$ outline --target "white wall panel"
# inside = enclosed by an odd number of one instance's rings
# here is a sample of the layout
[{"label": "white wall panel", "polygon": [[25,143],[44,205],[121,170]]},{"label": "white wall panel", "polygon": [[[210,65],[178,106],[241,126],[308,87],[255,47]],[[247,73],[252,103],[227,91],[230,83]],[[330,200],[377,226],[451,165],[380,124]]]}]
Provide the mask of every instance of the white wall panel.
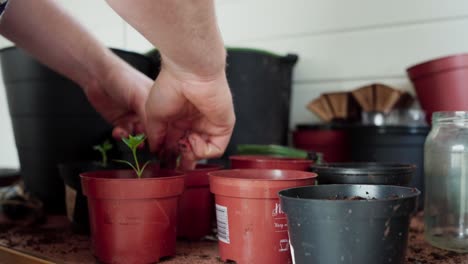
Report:
[{"label": "white wall panel", "polygon": [[296,67],[295,80],[305,81],[370,78],[394,76],[402,77],[406,75],[405,70],[408,66],[436,57],[468,51],[468,19],[452,21],[447,21],[436,23],[412,25],[352,32],[344,32],[285,38],[275,40],[251,41],[231,43],[235,45],[261,48],[281,53],[293,52],[299,55],[299,61]]},{"label": "white wall panel", "polygon": [[454,19],[468,15],[468,1],[462,0],[450,0],[446,1],[436,0],[394,0],[390,1],[376,0],[257,0],[217,0],[217,12],[223,34],[227,41],[248,40],[253,40],[265,38],[274,39],[281,37],[294,35],[317,34],[336,31],[350,31],[368,28],[378,28],[390,26],[438,21]]}]

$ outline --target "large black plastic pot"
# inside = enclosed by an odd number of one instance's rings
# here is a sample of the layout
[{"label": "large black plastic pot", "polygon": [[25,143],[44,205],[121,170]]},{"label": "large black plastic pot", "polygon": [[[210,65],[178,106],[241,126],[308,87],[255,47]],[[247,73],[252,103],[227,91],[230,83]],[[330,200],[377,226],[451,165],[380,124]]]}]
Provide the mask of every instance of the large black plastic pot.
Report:
[{"label": "large black plastic pot", "polygon": [[[225,166],[229,164],[228,157],[236,153],[236,145],[241,144],[271,144],[286,145],[288,140],[288,132],[293,68],[298,59],[297,55],[289,54],[285,56],[281,56],[261,50],[238,48],[227,48],[227,63],[226,74],[233,97],[236,119],[236,123],[232,137],[224,156],[217,161]],[[157,62],[160,58],[157,51],[152,51],[149,55]]]},{"label": "large black plastic pot", "polygon": [[386,185],[397,185],[404,186],[408,185],[416,169],[415,165],[398,163],[359,162],[357,163],[329,163],[317,165],[312,165],[311,170],[319,175],[320,175],[319,184],[363,184]]},{"label": "large black plastic pot", "polygon": [[[392,162],[413,164],[416,165],[416,171],[408,186],[418,188],[424,195],[424,176],[423,172],[424,164],[424,144],[426,136],[429,132],[430,128],[426,126],[355,126],[350,129],[351,157],[352,161],[361,162]],[[424,204],[422,201],[419,205],[421,210]]]},{"label": "large black plastic pot", "polygon": [[67,213],[68,218],[72,224],[73,230],[78,233],[89,233],[89,218],[87,200],[83,194],[79,175],[82,173],[100,170],[104,170],[107,168],[96,162],[86,162],[74,162],[58,164],[59,173],[64,182],[65,190],[65,197]]},{"label": "large black plastic pot", "polygon": [[[403,264],[405,260],[410,217],[417,207],[417,196],[421,193],[414,188],[380,185],[319,185],[288,189],[279,192],[282,208],[287,215],[291,249],[295,263],[344,263],[351,264],[376,263]],[[354,197],[359,196],[370,200],[339,200],[345,197]]]},{"label": "large black plastic pot", "polygon": [[[91,147],[110,137],[112,127],[104,121],[88,102],[86,97],[78,85],[43,65],[22,50],[15,47],[0,50],[2,71],[15,139],[19,157],[23,180],[28,191],[42,200],[47,210],[53,212],[64,212],[64,198],[63,183],[58,174],[57,164],[70,161],[91,160],[98,158],[98,153]],[[115,49],[112,51],[132,66],[154,79],[158,67],[155,62],[145,56],[130,52]]]}]

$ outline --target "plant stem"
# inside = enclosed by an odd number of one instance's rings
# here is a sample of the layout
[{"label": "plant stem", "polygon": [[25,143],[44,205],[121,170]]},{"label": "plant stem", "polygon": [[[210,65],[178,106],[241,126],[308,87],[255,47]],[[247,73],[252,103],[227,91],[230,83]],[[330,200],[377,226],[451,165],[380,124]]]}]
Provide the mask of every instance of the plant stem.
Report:
[{"label": "plant stem", "polygon": [[133,149],[132,147],[132,153],[134,158],[135,164],[136,169],[137,169],[136,173],[137,173],[138,178],[141,178],[142,170],[141,172],[139,164],[138,159],[136,154],[137,148],[138,147],[134,147]]},{"label": "plant stem", "polygon": [[102,151],[101,154],[102,152],[102,159],[103,159],[102,163],[103,167],[107,167],[108,158],[107,155],[106,151]]}]

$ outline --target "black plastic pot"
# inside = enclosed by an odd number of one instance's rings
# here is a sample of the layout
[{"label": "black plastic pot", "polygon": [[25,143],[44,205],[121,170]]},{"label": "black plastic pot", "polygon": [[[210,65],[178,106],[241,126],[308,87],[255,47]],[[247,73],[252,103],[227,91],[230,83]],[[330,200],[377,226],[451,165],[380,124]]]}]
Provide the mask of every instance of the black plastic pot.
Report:
[{"label": "black plastic pot", "polygon": [[[292,74],[293,68],[298,59],[297,55],[290,54],[283,56],[260,50],[240,48],[227,48],[227,63],[226,74],[233,97],[236,119],[236,123],[233,134],[224,156],[218,160],[209,161],[219,163],[227,167],[229,163],[228,157],[236,153],[237,144],[269,144],[288,145],[288,136],[291,90],[292,86]],[[158,51],[153,51],[149,54],[156,62],[160,59]]]},{"label": "black plastic pot", "polygon": [[[421,190],[424,198],[424,175],[423,171],[424,165],[424,144],[426,136],[429,132],[430,128],[425,126],[355,126],[350,129],[351,157],[352,161],[359,162],[392,162],[414,164],[416,165],[416,171],[412,179],[409,184],[410,187],[414,187]],[[419,205],[421,210],[424,204],[422,201]]]},{"label": "black plastic pot", "polygon": [[[352,264],[375,263],[404,264],[410,218],[417,206],[417,198],[420,193],[417,189],[405,187],[377,185],[318,185],[284,190],[279,193],[282,209],[287,215],[291,247],[295,263],[341,263]],[[346,197],[353,197],[358,196],[373,200],[338,200]]]},{"label": "black plastic pot", "polygon": [[90,230],[88,209],[86,197],[83,195],[81,186],[80,177],[81,173],[114,168],[104,167],[98,162],[73,162],[60,164],[58,165],[59,173],[64,182],[65,188],[65,200],[67,212],[67,218],[71,221],[73,230],[78,233],[83,233],[88,234]]},{"label": "black plastic pot", "polygon": [[363,184],[386,185],[397,185],[404,186],[408,185],[416,169],[415,165],[396,163],[373,163],[362,162],[358,163],[331,163],[319,165],[312,165],[311,170],[319,175],[319,184]]},{"label": "black plastic pot", "polygon": [[18,169],[6,168],[0,168],[0,187],[8,186],[14,183],[20,179],[20,172]]},{"label": "black plastic pot", "polygon": [[[112,127],[104,121],[88,102],[86,97],[78,85],[46,67],[37,61],[21,49],[13,47],[0,50],[2,71],[13,129],[20,162],[23,179],[27,190],[43,201],[46,210],[50,212],[64,212],[64,200],[63,183],[58,174],[57,164],[70,161],[91,160],[98,158],[97,152],[92,149],[93,145],[99,144],[105,139],[110,137]],[[112,50],[120,57],[139,70],[152,78],[156,77],[157,64],[147,57],[139,54],[120,50]]]}]

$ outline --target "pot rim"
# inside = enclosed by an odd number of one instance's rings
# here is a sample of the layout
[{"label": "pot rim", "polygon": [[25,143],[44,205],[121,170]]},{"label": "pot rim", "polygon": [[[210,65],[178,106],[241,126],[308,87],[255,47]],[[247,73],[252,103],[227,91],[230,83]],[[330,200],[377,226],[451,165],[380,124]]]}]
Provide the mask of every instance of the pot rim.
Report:
[{"label": "pot rim", "polygon": [[[227,179],[243,181],[263,181],[267,182],[294,181],[308,179],[314,179],[318,177],[318,174],[314,172],[301,171],[297,170],[272,169],[224,169],[226,170],[221,170],[209,172],[208,174],[210,177],[222,179]],[[283,179],[285,178],[278,179],[272,178],[258,178],[252,177],[250,178],[246,175],[254,175],[260,173],[267,175],[271,173],[276,174],[285,173],[283,172],[291,174],[297,174],[302,176]]]},{"label": "pot rim", "polygon": [[461,54],[456,54],[440,57],[422,62],[411,66],[406,69],[407,73],[411,80],[415,80],[428,75],[434,74],[439,72],[448,71],[456,69],[464,68],[468,67],[468,53],[459,53]]},{"label": "pot rim", "polygon": [[[352,184],[329,184],[325,185],[305,186],[295,187],[282,190],[277,195],[282,199],[294,201],[306,202],[323,203],[352,203],[354,204],[359,202],[372,203],[385,203],[394,201],[403,200],[414,198],[416,198],[422,193],[417,188],[401,186],[387,185],[374,185]],[[296,196],[298,195],[293,196],[284,194],[285,192],[289,192],[294,191],[299,189],[314,188],[318,189],[323,188],[330,188],[339,187],[344,190],[344,189],[352,187],[369,187],[371,186],[379,188],[396,189],[406,189],[408,192],[408,194],[403,196],[393,197],[393,196],[385,198],[360,200],[336,200],[320,198],[302,198]]]},{"label": "pot rim", "polygon": [[[83,194],[89,198],[98,199],[110,199],[133,200],[166,198],[179,196],[183,193],[185,185],[185,174],[175,171],[165,170],[149,171],[157,177],[142,178],[114,178],[116,177],[127,177],[136,173],[132,170],[111,170],[103,171],[86,172],[80,175]],[[165,172],[170,172],[171,175],[165,176]],[[109,177],[115,177],[113,178],[104,178],[103,175]]]},{"label": "pot rim", "polygon": [[175,171],[179,171],[182,173],[187,173],[187,174],[191,172],[202,172],[207,171],[220,170],[224,168],[224,166],[219,164],[197,164],[195,168],[194,169],[184,170],[177,170]]},{"label": "pot rim", "polygon": [[229,157],[230,160],[243,161],[247,161],[259,163],[275,162],[276,163],[305,163],[303,164],[309,163],[313,163],[313,161],[309,159],[290,158],[286,157],[281,157],[262,155],[233,155]]},{"label": "pot rim", "polygon": [[[94,177],[91,175],[106,173],[104,174],[120,172],[125,173],[134,173],[134,171],[130,169],[118,169],[116,170],[101,170],[86,172],[80,174],[80,178],[85,179],[89,179],[97,181],[126,181],[130,182],[135,181],[155,181],[170,180],[180,178],[184,178],[186,173],[170,170],[158,170],[158,175],[161,176],[149,177],[137,178],[135,174],[135,178],[112,178],[98,177]],[[173,175],[168,176],[164,176],[164,172],[168,172]]]},{"label": "pot rim", "polygon": [[347,175],[369,177],[370,174],[375,175],[390,175],[404,173],[413,173],[416,169],[416,165],[407,163],[383,162],[345,162],[341,163],[329,163],[318,165],[312,165],[311,170],[319,174],[324,174],[331,175],[329,174]]},{"label": "pot rim", "polygon": [[[260,169],[236,169],[232,170],[226,170],[214,171],[209,173],[210,179],[210,191],[217,196],[231,197],[245,199],[278,199],[278,192],[283,189],[314,184],[316,180],[317,174],[312,172],[296,170],[261,169]],[[264,178],[256,178],[255,175],[259,175],[260,172]],[[282,178],[275,178],[276,177],[284,177]],[[288,177],[288,175],[293,177]]]}]

